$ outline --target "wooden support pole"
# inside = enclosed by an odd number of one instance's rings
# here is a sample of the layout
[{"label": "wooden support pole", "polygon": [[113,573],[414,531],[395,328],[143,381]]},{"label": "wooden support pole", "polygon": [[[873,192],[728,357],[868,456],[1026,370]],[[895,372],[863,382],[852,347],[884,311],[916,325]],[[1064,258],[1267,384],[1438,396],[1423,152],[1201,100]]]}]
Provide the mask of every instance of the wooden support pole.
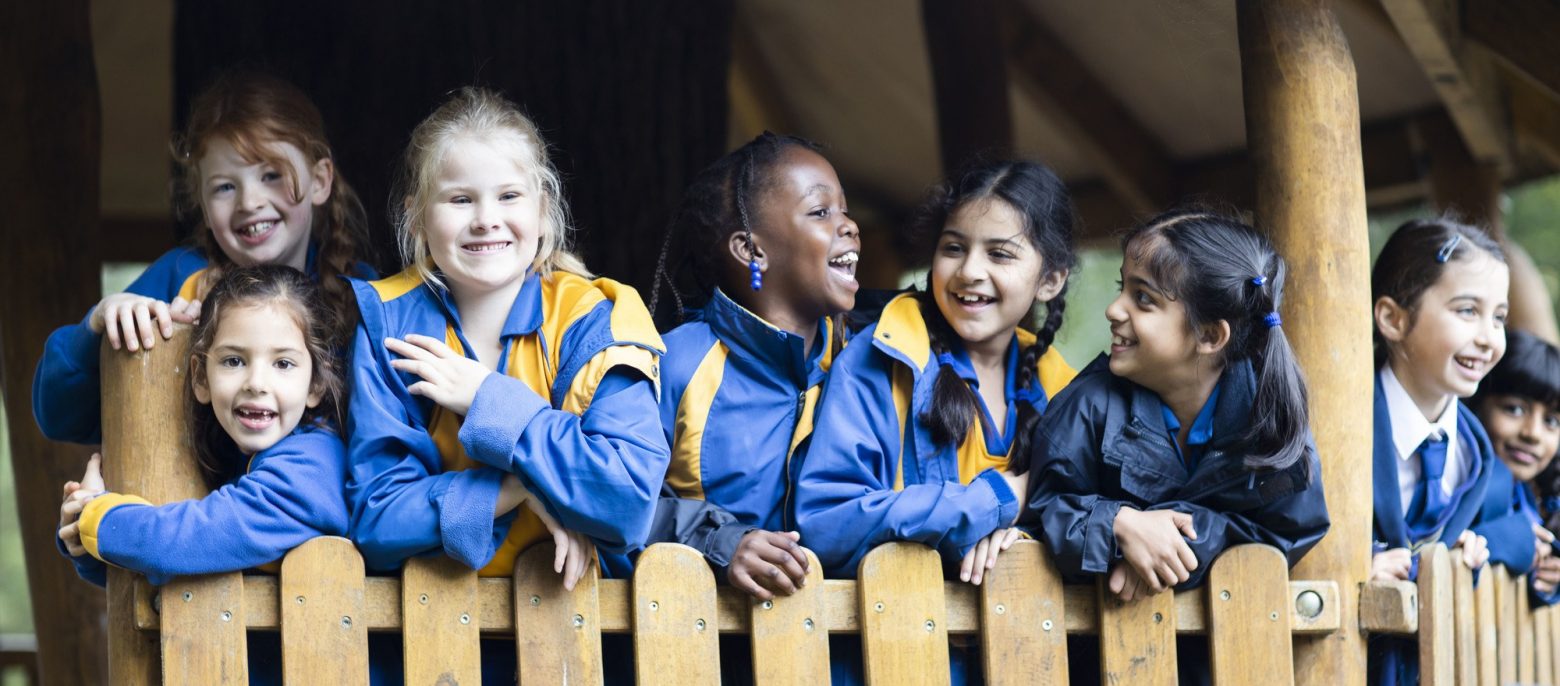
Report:
[{"label": "wooden support pole", "polygon": [[4,398],[16,492],[16,501],[2,506],[17,507],[37,641],[37,670],[44,684],[109,684],[103,653],[103,595],[74,576],[70,563],[56,552],[54,543],[61,484],[81,476],[88,452],[84,447],[49,442],[40,432],[31,413],[31,379],[51,329],[81,317],[98,299],[101,292],[96,234],[99,206],[100,110],[87,0],[0,3],[0,110],[0,190],[7,216],[0,247],[8,268],[0,271],[6,297],[0,303]]},{"label": "wooden support pole", "polygon": [[[172,339],[160,342],[151,350],[134,353],[112,350],[105,341],[102,352],[103,436],[103,468],[105,484],[112,491],[137,495],[157,504],[202,497],[207,491],[201,478],[189,433],[189,420],[182,389],[187,377],[190,329],[179,324]],[[109,569],[109,667],[112,684],[150,686],[161,683],[158,635],[137,631],[134,620],[134,582],[138,575],[124,569]]]},{"label": "wooden support pole", "polygon": [[994,0],[921,0],[923,31],[927,45],[933,83],[939,147],[944,173],[950,173],[962,167],[976,154],[1004,155],[1012,151],[1013,135],[1006,66],[999,27],[999,3]]},{"label": "wooden support pole", "polygon": [[[1255,169],[1257,225],[1269,231],[1290,268],[1283,314],[1285,331],[1308,377],[1312,425],[1322,463],[1322,475],[1332,524],[1330,532],[1291,572],[1294,579],[1332,579],[1339,584],[1342,617],[1358,617],[1359,587],[1368,575],[1371,528],[1371,418],[1358,408],[1369,405],[1372,391],[1371,323],[1365,305],[1369,300],[1369,249],[1355,69],[1346,39],[1329,2],[1322,0],[1238,0],[1237,5],[1248,144]],[[1297,639],[1295,649],[1297,683],[1351,686],[1365,683],[1366,645],[1357,621],[1345,621],[1336,633],[1317,639]]]}]

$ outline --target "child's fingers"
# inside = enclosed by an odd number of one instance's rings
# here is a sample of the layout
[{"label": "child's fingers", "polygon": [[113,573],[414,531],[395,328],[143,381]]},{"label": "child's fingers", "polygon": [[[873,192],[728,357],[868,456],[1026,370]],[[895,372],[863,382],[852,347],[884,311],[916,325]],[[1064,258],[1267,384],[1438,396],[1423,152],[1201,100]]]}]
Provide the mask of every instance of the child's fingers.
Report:
[{"label": "child's fingers", "polygon": [[409,359],[430,362],[437,358],[422,347],[413,344],[407,341],[418,337],[414,335],[405,340],[393,338],[386,338],[384,342],[386,348],[391,352],[404,358]]},{"label": "child's fingers", "polygon": [[158,331],[165,340],[171,338],[173,333],[173,322],[168,304],[160,301],[157,301],[152,304],[152,316],[158,325]]},{"label": "child's fingers", "polygon": [[1188,573],[1197,569],[1199,565],[1198,561],[1194,552],[1183,540],[1178,542],[1176,553],[1182,566]]},{"label": "child's fingers", "polygon": [[976,547],[971,549],[961,560],[960,571],[960,580],[966,582],[971,580],[975,563],[978,558],[979,542]]},{"label": "child's fingers", "polygon": [[63,486],[63,490],[62,498],[68,498],[74,492],[80,488],[80,484],[75,481],[67,481]]},{"label": "child's fingers", "polygon": [[583,561],[584,553],[572,541],[566,556],[564,571],[564,586],[566,590],[572,591],[583,574],[584,565]]},{"label": "child's fingers", "polygon": [[1184,537],[1194,540],[1197,538],[1193,518],[1190,514],[1179,512],[1172,512],[1171,521]]},{"label": "child's fingers", "polygon": [[101,473],[101,453],[94,453],[88,461],[80,486],[81,489],[90,492],[100,492],[106,489]]},{"label": "child's fingers", "polygon": [[1538,525],[1534,525],[1533,528],[1535,535],[1539,540],[1545,543],[1552,543],[1555,539],[1554,534],[1545,527]]},{"label": "child's fingers", "polygon": [[985,562],[991,543],[991,538],[988,536],[980,540],[975,550],[975,555],[971,565],[971,575],[970,582],[974,585],[979,586],[983,578],[985,569]]},{"label": "child's fingers", "polygon": [[152,349],[155,345],[157,329],[153,326],[152,315],[152,309],[149,301],[144,300],[136,303],[132,310],[134,314],[137,334],[140,338],[143,349]]},{"label": "child's fingers", "polygon": [[1012,545],[1022,538],[1022,533],[1017,527],[1007,529],[1002,541],[1001,549],[1004,551],[1008,550]]},{"label": "child's fingers", "polygon": [[768,590],[754,581],[752,577],[743,569],[733,567],[732,572],[728,577],[733,586],[742,590],[760,601],[765,601],[773,599],[774,595]]},{"label": "child's fingers", "polygon": [[759,557],[782,573],[798,587],[805,585],[806,573],[803,563],[798,561],[790,549],[771,546],[767,550],[759,551]]},{"label": "child's fingers", "polygon": [[414,346],[437,358],[446,358],[455,356],[454,351],[442,341],[431,337],[418,334],[408,334],[404,340]]},{"label": "child's fingers", "polygon": [[569,538],[566,532],[560,530],[552,532],[555,545],[555,550],[554,569],[555,573],[563,573],[569,552]]}]

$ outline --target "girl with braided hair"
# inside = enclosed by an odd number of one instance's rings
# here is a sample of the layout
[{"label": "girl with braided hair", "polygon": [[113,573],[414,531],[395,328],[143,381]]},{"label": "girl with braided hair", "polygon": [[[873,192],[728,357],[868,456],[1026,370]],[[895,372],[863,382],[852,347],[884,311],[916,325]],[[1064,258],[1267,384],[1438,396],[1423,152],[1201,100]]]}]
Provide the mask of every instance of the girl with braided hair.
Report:
[{"label": "girl with braided hair", "polygon": [[[897,539],[935,546],[951,564],[961,564],[959,579],[977,584],[1019,534],[1013,527],[1025,495],[1029,431],[1051,398],[1076,375],[1051,344],[1061,324],[1067,278],[1075,262],[1072,205],[1063,185],[1051,170],[1033,161],[1005,161],[972,168],[939,187],[923,208],[918,225],[936,241],[925,290],[899,296],[886,305],[878,321],[856,336],[837,360],[825,390],[815,430],[799,473],[795,509],[801,532],[830,575],[852,577],[862,557],[875,546]],[[1020,326],[1037,303],[1045,305],[1046,315],[1036,334]]]}]

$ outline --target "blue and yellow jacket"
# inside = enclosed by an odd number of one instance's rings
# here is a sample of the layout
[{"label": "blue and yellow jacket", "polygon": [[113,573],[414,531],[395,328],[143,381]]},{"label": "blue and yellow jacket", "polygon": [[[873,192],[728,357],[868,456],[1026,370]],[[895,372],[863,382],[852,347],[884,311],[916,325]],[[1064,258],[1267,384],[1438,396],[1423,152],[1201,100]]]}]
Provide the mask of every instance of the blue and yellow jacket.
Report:
[{"label": "blue and yellow jacket", "polygon": [[301,426],[291,434],[250,458],[248,472],[204,497],[157,506],[131,494],[107,493],[88,502],[79,519],[81,542],[89,554],[73,558],[79,575],[100,586],[105,583],[105,562],[145,574],[153,584],[161,585],[174,576],[239,571],[279,561],[288,551],[317,536],[346,536],[349,515],[342,494],[346,470],[345,450],[340,438],[330,429]]},{"label": "blue and yellow jacket", "polygon": [[814,412],[832,360],[834,325],[828,318],[821,319],[813,350],[804,350],[802,337],[774,327],[717,290],[695,318],[667,334],[659,418],[673,454],[666,480],[670,496],[661,500],[650,540],[679,542],[700,550],[717,569],[727,567],[743,535],[756,529],[779,531],[790,528],[785,503],[794,482],[793,454],[811,432]]},{"label": "blue and yellow jacket", "polygon": [[[36,372],[33,387],[33,409],[35,418],[43,434],[52,440],[90,444],[101,443],[100,351],[102,335],[94,333],[89,326],[92,311],[80,323],[63,326],[50,334]],[[125,291],[167,302],[180,298],[191,301],[201,296],[201,289],[210,285],[202,283],[209,263],[207,256],[197,248],[185,246],[170,250],[151,264]],[[307,254],[306,273],[314,276],[317,246],[311,244]],[[360,261],[355,270],[360,277],[373,278],[375,274],[372,268]]]},{"label": "blue and yellow jacket", "polygon": [[1192,515],[1197,538],[1187,541],[1200,565],[1179,588],[1199,585],[1216,557],[1227,548],[1244,543],[1263,543],[1280,549],[1292,565],[1322,538],[1330,524],[1320,479],[1320,468],[1313,441],[1308,437],[1304,458],[1285,470],[1253,472],[1246,468],[1239,441],[1248,428],[1257,379],[1249,362],[1234,363],[1224,370],[1211,403],[1211,436],[1202,455],[1189,470],[1169,432],[1162,400],[1152,391],[1110,372],[1108,355],[1100,355],[1056,398],[1036,429],[1032,451],[1030,483],[1032,494],[1023,524],[1048,544],[1059,570],[1070,578],[1105,573],[1120,556],[1114,531],[1114,519],[1123,506],[1143,510],[1172,510]]},{"label": "blue and yellow jacket", "polygon": [[384,339],[419,334],[441,339],[457,352],[471,356],[450,292],[424,282],[413,268],[392,277],[372,282],[353,280],[362,318],[354,348],[354,388],[349,414],[349,481],[346,495],[352,511],[353,537],[370,569],[393,570],[410,556],[440,551],[488,576],[510,576],[516,554],[547,535],[540,520],[524,508],[493,518],[502,477],[512,472],[564,527],[589,535],[608,551],[626,552],[644,543],[668,460],[668,451],[655,410],[662,343],[636,290],[607,279],[590,280],[567,273],[527,276],[502,328],[501,374],[488,375],[464,419],[406,390],[418,378],[392,368]]},{"label": "blue and yellow jacket", "polygon": [[[856,335],[833,365],[815,420],[815,429],[801,461],[794,501],[795,517],[804,541],[818,556],[829,576],[851,576],[866,553],[881,543],[898,540],[920,542],[938,549],[947,558],[958,559],[981,539],[1012,521],[1019,512],[1021,494],[1014,494],[1002,478],[1017,412],[1013,384],[1020,349],[1033,343],[1034,335],[1020,329],[1011,348],[1008,366],[1008,426],[1000,435],[986,436],[989,419],[975,423],[959,446],[936,446],[928,427],[921,419],[931,404],[934,381],[942,365],[932,351],[925,321],[913,293],[892,299],[877,322]],[[1043,411],[1046,400],[1066,385],[1076,374],[1053,347],[1038,359],[1037,376],[1045,395],[1029,400]],[[960,374],[973,383],[966,356],[960,351]]]}]

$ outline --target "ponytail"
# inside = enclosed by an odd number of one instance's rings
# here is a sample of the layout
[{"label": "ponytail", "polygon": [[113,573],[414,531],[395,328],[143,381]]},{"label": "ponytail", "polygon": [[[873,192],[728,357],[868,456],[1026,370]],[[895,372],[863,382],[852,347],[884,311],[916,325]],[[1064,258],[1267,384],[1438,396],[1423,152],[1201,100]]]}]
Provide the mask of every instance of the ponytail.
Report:
[{"label": "ponytail", "polygon": [[[1306,448],[1305,437],[1309,426],[1308,395],[1302,373],[1282,327],[1277,312],[1287,271],[1283,259],[1274,253],[1271,261],[1273,274],[1264,279],[1265,284],[1255,286],[1251,346],[1251,356],[1256,377],[1256,389],[1251,415],[1253,421],[1241,441],[1250,448],[1243,462],[1248,470],[1283,470],[1303,460]],[[1301,467],[1309,472],[1309,464]]]}]

